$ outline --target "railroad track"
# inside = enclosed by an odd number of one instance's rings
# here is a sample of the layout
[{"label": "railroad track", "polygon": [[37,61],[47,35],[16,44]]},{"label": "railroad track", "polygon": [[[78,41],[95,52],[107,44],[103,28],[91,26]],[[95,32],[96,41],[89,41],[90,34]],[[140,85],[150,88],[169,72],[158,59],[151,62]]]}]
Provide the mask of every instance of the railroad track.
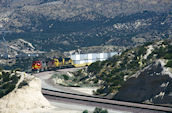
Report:
[{"label": "railroad track", "polygon": [[[163,112],[172,113],[172,107],[157,105],[142,104],[138,103],[133,103],[129,102],[119,101],[103,98],[92,96],[76,94],[64,92],[51,90],[49,89],[44,89],[43,87],[42,91],[43,95],[48,98],[54,99],[58,98],[62,98],[68,100],[68,99],[71,100],[86,102],[92,103],[93,106],[95,104],[103,104],[107,106],[105,107],[112,106],[108,108],[113,108],[113,106],[127,107],[135,109],[139,109],[155,111]],[[87,104],[90,105],[91,105],[91,104]],[[98,105],[100,106],[102,105]]]}]

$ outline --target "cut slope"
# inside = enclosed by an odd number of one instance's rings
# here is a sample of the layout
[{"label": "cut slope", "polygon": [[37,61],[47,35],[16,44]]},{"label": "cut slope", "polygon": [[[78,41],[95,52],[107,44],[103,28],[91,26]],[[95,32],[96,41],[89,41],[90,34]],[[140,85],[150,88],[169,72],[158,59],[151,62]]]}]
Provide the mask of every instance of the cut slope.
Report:
[{"label": "cut slope", "polygon": [[129,101],[138,102],[142,102],[160,104],[172,104],[172,74],[168,69],[164,67],[164,61],[160,60],[159,60],[154,63],[146,67],[142,70],[134,75],[127,81],[125,83],[123,86],[115,96],[114,98],[118,100]]}]

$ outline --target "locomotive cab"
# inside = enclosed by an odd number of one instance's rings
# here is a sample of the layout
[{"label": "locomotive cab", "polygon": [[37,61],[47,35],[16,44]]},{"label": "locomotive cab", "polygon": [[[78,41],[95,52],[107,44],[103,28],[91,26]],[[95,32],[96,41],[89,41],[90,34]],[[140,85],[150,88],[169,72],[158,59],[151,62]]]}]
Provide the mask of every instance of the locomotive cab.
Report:
[{"label": "locomotive cab", "polygon": [[33,61],[32,66],[32,71],[34,72],[38,72],[43,71],[47,69],[46,62],[41,61],[37,60],[39,61]]},{"label": "locomotive cab", "polygon": [[33,61],[32,66],[32,71],[40,72],[39,71],[41,70],[42,66],[42,62],[40,61]]}]

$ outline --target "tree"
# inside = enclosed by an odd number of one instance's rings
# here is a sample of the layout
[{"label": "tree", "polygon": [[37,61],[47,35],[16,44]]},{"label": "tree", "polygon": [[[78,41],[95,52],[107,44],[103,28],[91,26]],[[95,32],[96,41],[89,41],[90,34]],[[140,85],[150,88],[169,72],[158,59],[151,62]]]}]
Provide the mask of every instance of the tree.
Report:
[{"label": "tree", "polygon": [[88,110],[84,110],[83,113],[88,113]]},{"label": "tree", "polygon": [[7,95],[9,93],[15,88],[18,81],[20,77],[19,77],[15,75],[11,75],[11,73],[7,72],[2,72],[2,76],[0,76],[0,98],[4,96],[5,95]]},{"label": "tree", "polygon": [[101,108],[96,107],[93,113],[108,113],[108,111],[106,109],[104,110]]}]

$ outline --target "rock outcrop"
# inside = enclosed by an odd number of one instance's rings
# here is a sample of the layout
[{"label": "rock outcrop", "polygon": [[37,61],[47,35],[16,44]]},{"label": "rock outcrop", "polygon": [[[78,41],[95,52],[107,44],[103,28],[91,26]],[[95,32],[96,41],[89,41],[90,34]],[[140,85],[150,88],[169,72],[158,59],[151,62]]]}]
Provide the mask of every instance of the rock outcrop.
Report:
[{"label": "rock outcrop", "polygon": [[[0,113],[18,113],[27,112],[31,113],[33,112],[37,112],[37,110],[43,111],[48,109],[52,108],[52,107],[48,101],[43,96],[41,92],[41,80],[37,78],[30,75],[26,75],[25,73],[20,73],[21,75],[20,79],[16,85],[16,88],[11,92],[5,96],[1,98],[0,99]],[[21,87],[21,83],[23,84]]]},{"label": "rock outcrop", "polygon": [[132,76],[131,77],[128,81],[126,81],[122,88],[119,91],[114,97],[114,99],[126,101],[139,102],[149,103],[160,104],[172,104],[172,74],[169,70],[169,69],[164,66],[165,64],[163,60],[157,60],[156,62],[146,67],[142,70]]}]

